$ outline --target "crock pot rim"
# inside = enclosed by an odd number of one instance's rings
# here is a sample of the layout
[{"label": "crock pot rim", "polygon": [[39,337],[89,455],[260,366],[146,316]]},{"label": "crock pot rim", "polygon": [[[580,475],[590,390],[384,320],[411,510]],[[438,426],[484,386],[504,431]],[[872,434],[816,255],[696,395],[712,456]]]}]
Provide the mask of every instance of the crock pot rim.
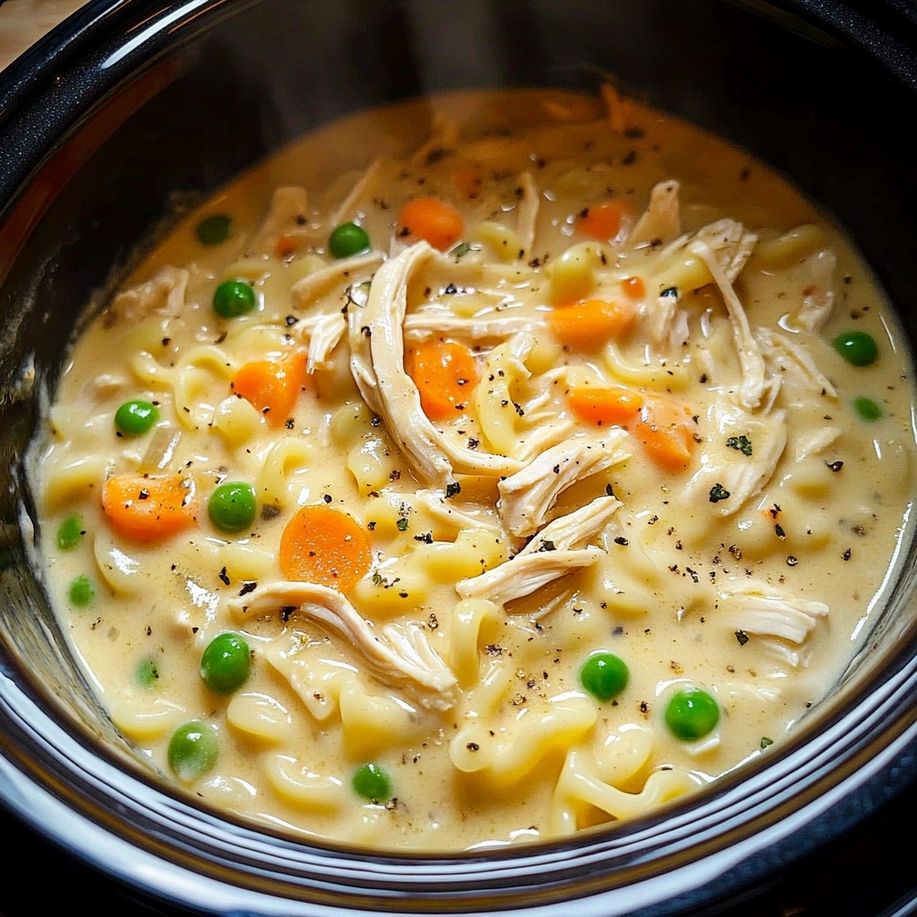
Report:
[{"label": "crock pot rim", "polygon": [[[112,5],[103,0],[94,0],[85,11],[81,11],[63,24],[59,34],[52,33],[40,47],[41,54],[52,54],[46,63],[36,63],[31,54],[23,62],[25,73],[10,80],[12,88],[7,95],[0,84],[0,130],[4,130],[9,119],[18,117],[29,103],[23,96],[23,87],[27,87],[27,94],[35,91],[44,79],[44,91],[50,92],[54,48],[60,47],[68,60],[78,59],[84,47],[95,47],[96,40],[111,41],[136,10],[160,6],[144,0],[116,0]],[[112,72],[109,82],[101,82],[94,98],[84,93],[79,97],[86,102],[83,113],[89,114],[106,92],[115,88],[134,67],[126,63],[141,59],[147,62],[166,48],[158,43],[162,35],[151,32],[149,46],[139,45],[119,62],[119,74]],[[191,0],[177,8],[196,22],[193,32],[185,35],[184,40],[191,41],[199,32],[216,24],[217,20],[191,15],[201,8],[230,16],[253,4],[256,0],[246,0],[229,9],[226,1]],[[849,3],[805,3],[798,0],[789,0],[785,5],[810,13],[815,6],[819,24],[833,28],[838,23],[829,16],[851,8]],[[40,159],[30,165],[23,159],[17,187],[25,180]],[[912,723],[890,747],[898,747],[901,736],[913,736]],[[890,71],[896,72],[893,66],[898,59],[894,54],[889,61],[883,61]],[[917,89],[917,63],[908,84]],[[15,804],[14,808],[28,820],[28,810]],[[75,847],[70,848],[76,855],[86,854]],[[725,0],[745,6],[744,0]],[[839,33],[848,38],[846,25]],[[174,27],[180,27],[180,20],[171,20]],[[7,201],[16,196],[14,191],[7,195]],[[57,97],[63,105],[67,96]],[[56,143],[63,133],[54,137]],[[887,762],[887,755],[880,760]]]}]

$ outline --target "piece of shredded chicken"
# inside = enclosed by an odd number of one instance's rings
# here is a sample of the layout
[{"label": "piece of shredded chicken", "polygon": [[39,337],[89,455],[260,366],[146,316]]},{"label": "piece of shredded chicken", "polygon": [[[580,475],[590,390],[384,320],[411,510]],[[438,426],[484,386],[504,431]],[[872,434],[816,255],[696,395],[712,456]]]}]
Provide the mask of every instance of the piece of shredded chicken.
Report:
[{"label": "piece of shredded chicken", "polygon": [[370,280],[373,273],[385,259],[384,253],[373,251],[346,258],[338,259],[326,267],[320,268],[297,281],[292,287],[291,291],[294,301],[299,308],[303,308],[328,291],[336,284],[352,283],[358,280]]},{"label": "piece of shredded chicken", "polygon": [[517,208],[517,216],[516,233],[521,247],[525,253],[531,252],[534,244],[539,208],[539,192],[532,175],[528,170],[519,175],[519,187],[521,195]]},{"label": "piece of shredded chicken", "polygon": [[500,499],[497,504],[498,513],[507,529],[518,537],[525,537],[532,534],[545,524],[545,517],[559,495],[574,483],[608,468],[628,458],[630,453],[623,447],[628,435],[623,429],[610,429],[603,440],[580,437],[574,438],[547,449],[539,455],[525,468],[499,482]]},{"label": "piece of shredded chicken", "polygon": [[723,398],[711,403],[707,411],[707,427],[711,432],[705,439],[700,459],[700,467],[688,481],[686,492],[691,500],[706,501],[715,485],[730,495],[716,502],[714,511],[721,515],[731,515],[738,511],[749,499],[759,494],[772,478],[787,443],[787,428],[785,411],[778,410],[762,415],[749,415]]},{"label": "piece of shredded chicken", "polygon": [[831,250],[820,250],[807,257],[805,263],[811,273],[813,283],[804,292],[803,304],[796,316],[801,327],[808,331],[819,332],[831,316],[835,304],[834,277],[836,266],[836,256]]},{"label": "piece of shredded chicken", "polygon": [[805,660],[801,649],[821,618],[829,615],[829,607],[824,603],[806,600],[784,594],[763,583],[747,584],[738,590],[720,592],[720,599],[728,624],[749,635],[766,638],[768,647],[775,653],[795,667]]},{"label": "piece of shredded chicken", "polygon": [[273,254],[277,239],[284,235],[296,238],[308,238],[312,233],[308,226],[309,209],[307,192],[304,188],[297,186],[278,187],[274,193],[270,207],[260,227],[254,232],[245,245],[245,251],[248,256],[268,254]]},{"label": "piece of shredded chicken", "polygon": [[351,372],[365,402],[383,421],[393,441],[399,446],[419,480],[426,485],[447,488],[454,483],[454,472],[483,475],[511,474],[519,469],[521,463],[508,457],[471,450],[455,443],[435,428],[422,410],[419,391],[404,368],[403,324],[407,306],[407,288],[413,272],[437,253],[422,240],[384,264],[376,274],[365,307],[352,306],[348,312]]},{"label": "piece of shredded chicken", "polygon": [[612,496],[602,496],[545,526],[521,551],[508,561],[478,576],[459,581],[454,588],[462,598],[483,597],[501,605],[531,594],[540,588],[574,570],[593,565],[605,553],[602,548],[586,544],[602,531],[622,504]]},{"label": "piece of shredded chicken", "polygon": [[837,392],[830,380],[819,370],[810,352],[805,340],[806,335],[797,335],[792,338],[771,328],[760,327],[755,329],[755,336],[760,344],[769,375],[774,378],[780,377],[797,387],[807,389],[832,399],[837,399]]},{"label": "piece of shredded chicken", "polygon": [[184,310],[187,290],[190,274],[188,270],[167,265],[163,267],[150,279],[118,294],[113,301],[111,312],[131,322],[138,321],[154,313],[172,318],[181,314]]},{"label": "piece of shredded chicken", "polygon": [[318,369],[327,369],[331,367],[331,354],[343,337],[347,329],[346,318],[340,313],[335,313],[314,316],[300,320],[295,327],[295,337],[307,344],[308,352],[306,371],[311,375]]},{"label": "piece of shredded chicken", "polygon": [[425,706],[446,709],[453,704],[451,690],[458,680],[430,643],[422,625],[407,625],[389,624],[376,632],[372,624],[361,616],[347,598],[335,590],[315,583],[278,581],[258,588],[254,592],[229,600],[228,609],[235,618],[252,618],[284,608],[290,608],[336,632],[365,658],[376,676],[386,684],[407,684],[437,696],[421,698]]},{"label": "piece of shredded chicken", "polygon": [[[719,237],[724,242],[716,251],[699,235],[689,246],[689,250],[700,258],[707,266],[715,283],[725,302],[742,374],[742,380],[735,394],[739,403],[747,410],[753,410],[760,406],[769,390],[764,359],[758,342],[751,331],[745,311],[732,285],[731,273],[734,278],[744,265],[754,243],[745,241],[752,234],[743,233],[731,255],[727,242],[729,238],[725,230]],[[719,221],[724,224],[733,221]],[[727,266],[722,266],[725,259]]]},{"label": "piece of shredded chicken", "polygon": [[656,184],[652,189],[648,206],[634,227],[628,239],[628,245],[633,248],[646,245],[670,242],[681,235],[680,203],[679,198],[680,184],[673,179]]},{"label": "piece of shredded chicken", "polygon": [[464,318],[444,313],[438,310],[427,310],[407,315],[404,324],[405,339],[422,340],[435,336],[460,337],[476,343],[489,340],[509,338],[517,334],[529,332],[543,326],[543,323],[526,316],[504,316]]},{"label": "piece of shredded chicken", "polygon": [[381,172],[383,160],[379,157],[375,159],[352,188],[333,216],[330,225],[333,227],[337,226],[353,216],[360,201],[367,195]]}]

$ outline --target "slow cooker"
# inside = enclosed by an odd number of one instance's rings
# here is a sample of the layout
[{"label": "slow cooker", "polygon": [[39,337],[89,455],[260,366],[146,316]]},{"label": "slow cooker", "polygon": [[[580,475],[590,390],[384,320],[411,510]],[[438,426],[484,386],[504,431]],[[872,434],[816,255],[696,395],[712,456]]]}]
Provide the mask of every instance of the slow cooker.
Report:
[{"label": "slow cooker", "polygon": [[382,855],[302,843],[196,806],[157,779],[111,725],[82,675],[47,603],[31,550],[34,510],[21,461],[83,307],[129,268],[139,249],[181,211],[298,134],[355,110],[441,90],[506,86],[594,89],[596,73],[611,73],[629,92],[743,145],[780,169],[845,225],[882,281],[912,341],[917,341],[914,160],[917,77],[917,8],[906,0],[859,5],[831,0],[468,0],[188,0],[94,0],[0,75],[0,304],[4,317],[0,355],[0,450],[4,467],[0,633],[0,789],[9,836],[28,834],[19,853],[24,875],[34,857],[56,865],[47,889],[30,889],[24,905],[11,896],[8,914],[30,913],[58,900],[58,875],[68,876],[74,896],[124,910],[266,915],[475,913],[611,915],[909,913],[916,883],[899,845],[917,805],[917,596],[917,551],[912,544],[886,611],[832,693],[776,753],[725,777],[703,793],[626,826],[494,854]]}]

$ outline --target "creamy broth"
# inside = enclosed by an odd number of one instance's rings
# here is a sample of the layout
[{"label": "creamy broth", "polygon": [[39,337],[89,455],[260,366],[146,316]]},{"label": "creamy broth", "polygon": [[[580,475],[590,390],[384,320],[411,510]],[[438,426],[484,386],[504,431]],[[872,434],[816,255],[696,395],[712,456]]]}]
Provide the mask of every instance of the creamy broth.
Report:
[{"label": "creamy broth", "polygon": [[165,774],[209,803],[306,836],[380,848],[455,849],[558,836],[645,812],[767,752],[832,686],[876,616],[905,530],[913,487],[912,382],[903,336],[867,268],[836,228],[773,171],[714,137],[606,91],[604,100],[542,92],[464,95],[370,112],[320,130],[233,184],[186,220],[154,251],[76,341],[49,416],[38,462],[43,564],[61,623],[117,727]]}]

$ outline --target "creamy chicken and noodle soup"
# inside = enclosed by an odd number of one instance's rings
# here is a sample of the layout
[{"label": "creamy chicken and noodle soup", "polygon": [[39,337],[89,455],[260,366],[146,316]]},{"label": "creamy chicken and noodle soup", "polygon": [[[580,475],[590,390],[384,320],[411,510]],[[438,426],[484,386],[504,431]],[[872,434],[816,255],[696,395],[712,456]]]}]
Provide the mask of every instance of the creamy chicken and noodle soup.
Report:
[{"label": "creamy chicken and noodle soup", "polygon": [[899,328],[860,257],[812,204],[745,152],[606,90],[600,99],[542,92],[456,96],[363,115],[318,132],[228,188],[185,221],[145,262],[76,340],[37,453],[47,585],[66,633],[117,727],[167,776],[210,804],[304,836],[380,848],[457,849],[552,838],[645,813],[770,750],[827,691],[877,616],[906,524],[914,480],[911,369]]}]

